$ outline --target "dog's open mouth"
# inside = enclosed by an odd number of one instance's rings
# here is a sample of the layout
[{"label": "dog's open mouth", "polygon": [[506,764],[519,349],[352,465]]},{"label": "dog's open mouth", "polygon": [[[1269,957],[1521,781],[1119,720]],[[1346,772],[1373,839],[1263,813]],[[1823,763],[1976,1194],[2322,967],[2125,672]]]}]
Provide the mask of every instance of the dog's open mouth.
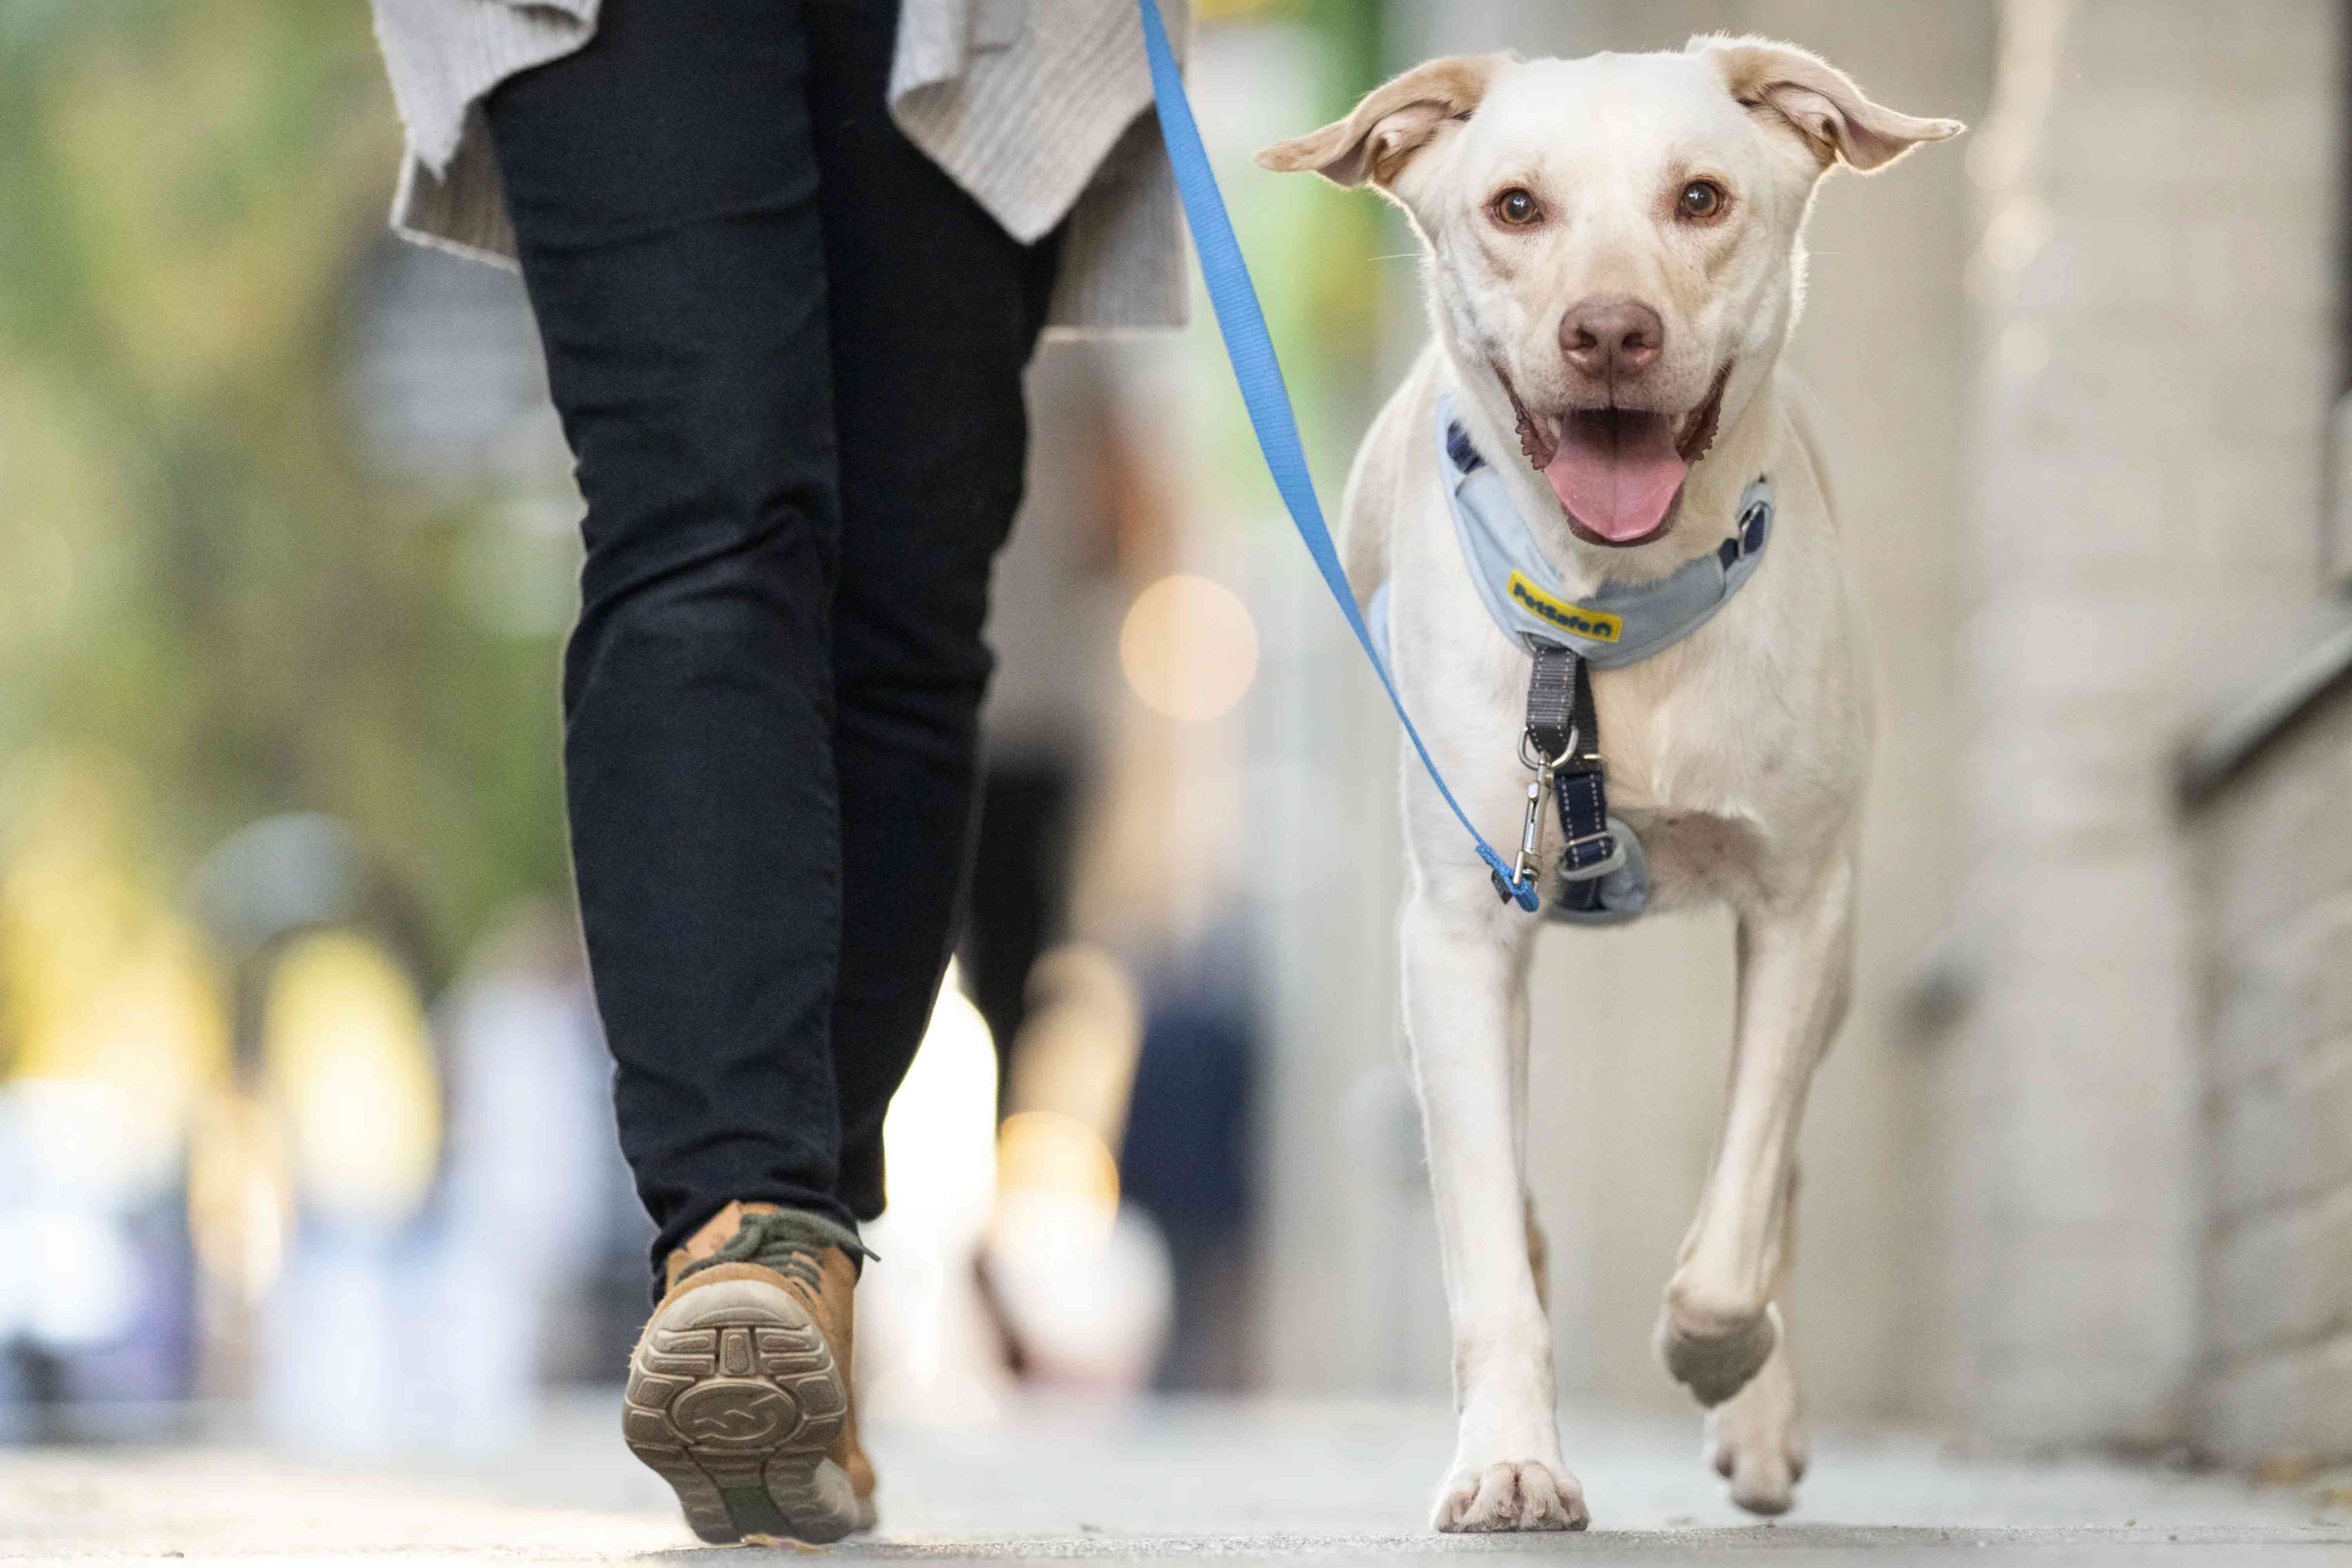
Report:
[{"label": "dog's open mouth", "polygon": [[1572,409],[1549,421],[1531,415],[1512,393],[1521,445],[1529,463],[1549,480],[1575,533],[1591,542],[1615,547],[1631,547],[1657,538],[1670,527],[1675,504],[1689,468],[1705,455],[1715,437],[1730,365],[1725,365],[1702,404],[1680,414],[1622,407]]}]

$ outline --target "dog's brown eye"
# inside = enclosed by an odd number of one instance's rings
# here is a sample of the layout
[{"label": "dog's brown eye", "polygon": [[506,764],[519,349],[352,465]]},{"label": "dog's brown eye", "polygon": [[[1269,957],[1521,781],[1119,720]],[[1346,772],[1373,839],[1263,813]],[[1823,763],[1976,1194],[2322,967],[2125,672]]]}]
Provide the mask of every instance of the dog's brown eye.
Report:
[{"label": "dog's brown eye", "polygon": [[1678,211],[1684,217],[1695,219],[1711,218],[1722,210],[1726,200],[1724,189],[1711,180],[1696,180],[1685,186],[1678,198]]},{"label": "dog's brown eye", "polygon": [[1520,226],[1534,223],[1540,216],[1540,208],[1531,193],[1523,188],[1514,187],[1502,192],[1493,202],[1493,211],[1499,221],[1507,226]]}]

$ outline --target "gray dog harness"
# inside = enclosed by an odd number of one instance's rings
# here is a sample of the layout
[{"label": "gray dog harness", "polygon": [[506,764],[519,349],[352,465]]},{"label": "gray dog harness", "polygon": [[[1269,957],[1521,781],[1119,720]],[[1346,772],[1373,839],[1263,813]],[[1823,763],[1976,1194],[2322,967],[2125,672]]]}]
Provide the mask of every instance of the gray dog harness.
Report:
[{"label": "gray dog harness", "polygon": [[[1775,503],[1769,478],[1760,475],[1742,491],[1732,531],[1716,549],[1660,579],[1635,584],[1606,584],[1578,600],[1570,597],[1502,484],[1454,416],[1450,394],[1440,395],[1434,430],[1443,456],[1442,476],[1465,561],[1484,605],[1506,636],[1528,649],[1533,661],[1520,758],[1532,770],[1517,868],[1522,881],[1538,868],[1542,801],[1553,797],[1565,840],[1547,918],[1573,923],[1607,924],[1635,920],[1647,906],[1647,866],[1638,837],[1608,810],[1603,763],[1588,668],[1615,668],[1650,658],[1704,626],[1754,573],[1769,541]],[[1387,658],[1387,584],[1373,597],[1367,619]],[[1507,901],[1512,896],[1498,872],[1494,879]]]}]

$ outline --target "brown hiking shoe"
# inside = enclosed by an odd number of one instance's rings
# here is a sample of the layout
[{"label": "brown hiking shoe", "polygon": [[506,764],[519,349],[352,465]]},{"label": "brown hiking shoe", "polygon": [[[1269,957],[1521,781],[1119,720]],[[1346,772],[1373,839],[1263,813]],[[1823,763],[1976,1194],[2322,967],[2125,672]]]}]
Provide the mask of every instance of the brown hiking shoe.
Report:
[{"label": "brown hiking shoe", "polygon": [[692,1529],[706,1542],[730,1542],[754,1533],[824,1543],[875,1524],[873,1468],[857,1443],[850,1396],[854,1289],[863,1248],[850,1232],[823,1217],[762,1204],[730,1204],[667,1259],[667,1288],[634,1351],[625,1398],[624,1432],[632,1452],[672,1484]]}]

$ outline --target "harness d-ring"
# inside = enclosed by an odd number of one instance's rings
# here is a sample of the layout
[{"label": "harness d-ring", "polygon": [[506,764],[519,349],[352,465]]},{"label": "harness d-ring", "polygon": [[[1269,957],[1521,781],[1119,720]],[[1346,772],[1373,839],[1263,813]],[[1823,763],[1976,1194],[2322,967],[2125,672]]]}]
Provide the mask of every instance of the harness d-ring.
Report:
[{"label": "harness d-ring", "polygon": [[[1553,773],[1574,754],[1580,737],[1577,727],[1570,726],[1559,755],[1546,761],[1542,754],[1539,742],[1531,726],[1523,730],[1518,744],[1518,756],[1523,765],[1541,773]],[[1529,755],[1532,747],[1536,754]]]}]

